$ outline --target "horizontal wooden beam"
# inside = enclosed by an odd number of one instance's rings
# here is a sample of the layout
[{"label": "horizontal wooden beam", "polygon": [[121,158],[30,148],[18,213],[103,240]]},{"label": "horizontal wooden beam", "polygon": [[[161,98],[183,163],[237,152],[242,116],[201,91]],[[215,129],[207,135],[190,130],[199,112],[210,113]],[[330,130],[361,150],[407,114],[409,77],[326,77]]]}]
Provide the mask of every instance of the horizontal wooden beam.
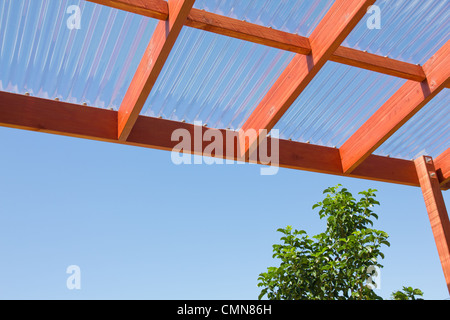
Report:
[{"label": "horizontal wooden beam", "polygon": [[450,80],[450,40],[439,49],[435,55],[431,57],[423,67],[427,79],[422,82],[408,81],[395,93],[341,146],[340,150],[344,172],[349,173],[351,172],[385,141],[445,87]]},{"label": "horizontal wooden beam", "polygon": [[[102,109],[4,92],[0,92],[0,126],[95,140],[171,151],[179,143],[172,140],[172,133],[178,129],[184,129],[193,135],[196,129],[203,133],[207,130],[217,130],[224,138],[224,149],[226,151],[227,139],[233,139],[238,140],[238,132],[227,130],[210,129],[185,123],[143,116],[139,116],[127,141],[120,141],[117,137],[117,126],[118,112]],[[279,167],[372,180],[414,186],[419,186],[413,161],[371,155],[368,159],[351,174],[344,174],[341,166],[339,149],[291,141],[267,138],[268,147],[269,151],[273,142],[279,144]],[[202,145],[197,152],[194,144],[182,152],[201,154],[210,143],[202,140]],[[214,153],[213,157],[241,160],[237,155],[237,143],[231,155]],[[252,162],[263,163],[259,158]]]},{"label": "horizontal wooden beam", "polygon": [[[311,47],[308,38],[251,23],[196,9],[192,9],[191,13],[188,17],[186,24],[187,26],[223,35],[296,53],[307,55],[311,53]],[[422,81],[426,78],[421,66],[373,54],[367,52],[346,47],[341,46],[329,57],[331,61],[372,71],[409,80],[418,81]]]},{"label": "horizontal wooden beam", "polygon": [[195,0],[169,0],[169,18],[165,21],[159,21],[138,67],[136,71],[119,109],[118,118],[118,136],[120,140],[126,140],[148,97],[166,61],[191,10]]},{"label": "horizontal wooden beam", "polygon": [[[259,133],[262,130],[270,131],[300,95],[329,59],[352,30],[366,13],[368,7],[373,4],[376,0],[337,0],[322,19],[310,36],[310,42],[312,50],[311,54],[307,56],[297,54],[292,60],[250,115],[241,128],[242,134],[249,130],[255,130]],[[241,147],[241,154],[247,156],[258,142],[257,137],[242,140]]]},{"label": "horizontal wooden beam", "polygon": [[[186,21],[186,26],[222,35],[296,53],[307,55],[311,53],[309,38],[236,19],[193,8],[190,13]],[[422,81],[426,78],[421,66],[373,54],[363,51],[341,46],[329,57],[331,61],[368,70],[388,75],[415,81]],[[146,16],[158,19],[166,20],[168,16],[167,2],[161,0],[152,2],[151,1],[143,2],[139,0],[118,0],[114,1],[102,0],[87,0],[89,1]]]},{"label": "horizontal wooden beam", "polygon": [[415,160],[415,163],[419,180],[423,195],[431,226],[446,282],[448,290],[450,294],[450,222],[444,200],[442,194],[432,158],[430,157],[423,156]]},{"label": "horizontal wooden beam", "polygon": [[98,108],[87,107],[69,103],[0,91],[0,125],[8,127],[75,137],[105,141],[110,141],[117,140],[117,111],[106,110]]},{"label": "horizontal wooden beam", "polygon": [[167,1],[161,0],[87,0],[87,1],[107,6],[129,12],[161,20],[167,20],[169,13],[168,5]]},{"label": "horizontal wooden beam", "polygon": [[421,66],[385,57],[354,49],[341,46],[334,53],[329,60],[331,61],[372,71],[413,81],[418,81],[420,82],[426,79],[425,74]]},{"label": "horizontal wooden beam", "polygon": [[190,14],[186,22],[186,26],[231,37],[280,49],[306,55],[311,54],[311,47],[308,38],[263,26],[224,16],[197,9],[192,9]]},{"label": "horizontal wooden beam", "polygon": [[448,148],[440,155],[434,159],[435,169],[436,167],[436,172],[438,176],[440,184],[443,189],[448,189],[450,185],[450,148]]},{"label": "horizontal wooden beam", "polygon": [[447,182],[442,184],[441,185],[441,190],[449,190],[450,188],[450,181]]}]

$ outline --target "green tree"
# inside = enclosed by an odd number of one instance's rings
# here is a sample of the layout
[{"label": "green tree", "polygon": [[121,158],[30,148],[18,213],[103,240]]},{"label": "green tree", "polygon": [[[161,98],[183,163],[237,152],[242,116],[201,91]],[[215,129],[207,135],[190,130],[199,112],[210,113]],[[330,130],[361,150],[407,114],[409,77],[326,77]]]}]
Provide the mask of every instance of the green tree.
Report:
[{"label": "green tree", "polygon": [[416,296],[423,296],[423,292],[419,289],[413,289],[412,287],[408,287],[404,286],[402,291],[397,291],[393,293],[392,294],[392,299],[395,300],[424,300],[421,298],[416,298]]},{"label": "green tree", "polygon": [[313,209],[319,208],[319,215],[321,219],[326,218],[326,231],[310,238],[304,230],[293,230],[291,226],[277,230],[283,234],[281,238],[282,243],[273,245],[273,257],[281,260],[279,267],[269,267],[266,272],[260,274],[258,286],[262,288],[259,298],[295,300],[304,299],[336,300],[341,299],[381,299],[367,283],[367,279],[374,274],[375,270],[371,266],[383,268],[378,259],[385,258],[381,250],[383,245],[389,246],[387,233],[370,228],[374,225],[372,219],[378,219],[372,208],[380,203],[375,199],[375,190],[371,189],[358,193],[362,196],[357,201],[347,189],[339,185],[325,190],[326,198],[313,206]]}]

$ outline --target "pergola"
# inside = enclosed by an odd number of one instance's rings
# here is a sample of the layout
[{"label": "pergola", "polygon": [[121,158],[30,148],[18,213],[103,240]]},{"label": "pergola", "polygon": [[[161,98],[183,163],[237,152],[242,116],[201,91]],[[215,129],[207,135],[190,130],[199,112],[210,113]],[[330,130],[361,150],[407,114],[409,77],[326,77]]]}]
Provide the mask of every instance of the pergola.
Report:
[{"label": "pergola", "polygon": [[[450,293],[450,223],[441,191],[450,189],[450,154],[448,130],[448,100],[435,97],[447,94],[450,83],[450,46],[448,29],[442,43],[422,65],[341,45],[362,20],[376,0],[343,0],[327,1],[331,4],[317,22],[311,33],[305,36],[270,26],[196,8],[193,0],[87,0],[99,6],[106,6],[159,20],[118,109],[93,107],[53,97],[42,98],[37,95],[9,90],[0,91],[0,126],[9,127],[101,141],[172,151],[178,142],[172,140],[172,133],[177,129],[184,129],[193,134],[197,130],[218,130],[224,138],[224,148],[230,138],[238,141],[233,154],[216,151],[208,156],[266,164],[260,159],[251,157],[250,150],[257,150],[263,141],[271,145],[275,139],[264,133],[276,128],[302,98],[309,85],[316,81],[327,63],[349,66],[372,74],[404,79],[401,85],[391,94],[354,130],[337,147],[300,139],[282,138],[276,139],[279,146],[279,166],[287,168],[421,187],[447,285]],[[149,97],[155,89],[170,56],[180,52],[174,50],[183,28],[187,27],[233,39],[277,49],[292,55],[261,96],[252,91],[244,92],[255,105],[246,113],[242,111],[237,116],[246,115],[243,124],[235,128],[199,126],[191,121],[145,114],[144,110]],[[434,102],[440,106],[444,121],[434,134],[435,140],[424,143],[439,143],[439,149],[443,151],[433,157],[427,154],[414,158],[394,157],[374,153],[409,121],[427,105]],[[203,140],[200,147],[192,142],[191,148],[181,150],[186,153],[202,155],[209,142]],[[325,93],[328,89],[325,82],[315,85]],[[251,129],[258,133],[246,138],[243,133]],[[315,119],[325,118],[328,110],[323,110]],[[410,133],[421,129],[419,125],[408,127]],[[450,12],[448,4],[443,7],[447,18]],[[331,126],[332,130],[341,130],[340,126]],[[314,125],[303,122],[303,128]],[[353,118],[349,116],[346,121],[351,122]],[[138,37],[134,33],[128,37]],[[212,96],[211,101],[219,98]],[[117,60],[119,66],[123,61]]]}]

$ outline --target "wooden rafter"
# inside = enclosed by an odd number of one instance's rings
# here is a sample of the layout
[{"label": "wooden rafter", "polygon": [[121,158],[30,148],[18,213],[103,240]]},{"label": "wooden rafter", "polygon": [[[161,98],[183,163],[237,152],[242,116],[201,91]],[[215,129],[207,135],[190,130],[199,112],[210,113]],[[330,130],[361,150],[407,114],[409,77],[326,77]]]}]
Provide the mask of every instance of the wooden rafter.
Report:
[{"label": "wooden rafter", "polygon": [[311,49],[308,38],[263,26],[232,18],[196,9],[192,9],[186,22],[186,26],[227,36],[280,49],[306,55],[311,53]]},{"label": "wooden rafter", "polygon": [[450,41],[448,41],[423,66],[427,78],[422,82],[408,81],[355,132],[340,148],[341,155],[344,172],[349,173],[351,172],[396,131],[443,89],[444,89],[450,80]]},{"label": "wooden rafter", "polygon": [[[44,99],[5,92],[0,92],[0,126],[95,140],[171,151],[179,142],[172,141],[171,137],[174,130],[183,128],[193,134],[196,127],[190,124],[156,118],[142,116],[138,117],[133,130],[126,141],[118,140],[116,131],[118,112],[104,109],[83,106],[64,102]],[[279,148],[279,167],[373,180],[413,186],[420,186],[413,161],[371,155],[363,164],[350,174],[343,174],[338,150],[339,149],[285,140],[278,140]],[[219,130],[224,137],[229,137],[237,138],[238,132],[226,130]],[[192,149],[182,150],[187,153],[196,153],[193,145]],[[239,160],[235,149],[233,155],[230,159]],[[208,142],[202,141],[202,151]],[[225,155],[213,154],[219,158],[225,158]],[[273,140],[268,138],[269,149]],[[201,127],[203,131],[208,130],[218,130]]]},{"label": "wooden rafter", "polygon": [[450,148],[448,148],[442,154],[435,158],[434,162],[437,169],[436,172],[438,176],[440,184],[442,189],[448,189],[450,186]]},{"label": "wooden rafter", "polygon": [[167,20],[162,20],[158,23],[148,46],[143,56],[136,72],[121,104],[118,115],[118,134],[119,140],[126,140],[132,129],[168,57],[195,1],[196,0],[169,0],[168,4],[169,8],[169,16]]},{"label": "wooden rafter", "polygon": [[[308,38],[239,20],[196,9],[192,9],[191,13],[187,18],[186,26],[260,44],[296,53],[307,55],[311,53],[311,47]],[[410,80],[421,81],[425,80],[425,75],[421,66],[373,54],[363,51],[341,46],[330,56],[330,61],[340,63]]]},{"label": "wooden rafter", "polygon": [[169,15],[169,10],[167,1],[161,0],[102,0],[86,0],[91,2],[107,6],[125,11],[153,18],[163,20],[167,20]]},{"label": "wooden rafter", "polygon": [[[422,157],[414,161],[372,155],[373,151],[444,88],[450,88],[449,58],[450,46],[448,41],[423,67],[339,45],[364,15],[368,6],[376,0],[336,0],[333,6],[309,38],[203,11],[192,8],[194,0],[87,0],[160,20],[118,112],[4,92],[0,92],[0,126],[36,131],[81,138],[171,151],[179,143],[171,138],[176,129],[183,129],[193,135],[211,130],[224,137],[222,150],[226,150],[230,139],[239,142],[231,154],[216,151],[212,157],[242,161],[242,153],[246,154],[252,144],[259,148],[258,142],[265,140],[269,145],[276,143],[279,147],[279,166],[287,168],[422,187],[424,197],[445,278],[450,293],[450,224],[441,191],[450,188],[450,148],[444,152],[433,161],[428,157]],[[263,135],[243,144],[237,132],[220,129],[211,129],[180,122],[141,116],[140,112],[166,61],[183,26],[187,26],[296,53],[295,57],[270,90],[244,125],[243,130],[252,129],[271,129],[316,75],[327,61],[331,61],[406,79],[408,80],[359,130],[348,139],[340,149],[270,138]],[[200,148],[193,139],[190,146],[182,152],[194,154],[203,154],[209,143],[202,138]],[[244,158],[244,161],[265,164],[261,159]]]},{"label": "wooden rafter", "polygon": [[381,73],[384,74],[418,82],[425,80],[425,74],[421,66],[385,57],[354,49],[341,46],[333,53],[329,61],[337,62],[343,64]]},{"label": "wooden rafter", "polygon": [[450,292],[450,223],[444,200],[440,188],[439,182],[432,159],[431,157],[423,156],[415,160],[415,163],[420,184],[424,198],[426,207],[441,263],[449,292]]},{"label": "wooden rafter", "polygon": [[[190,13],[185,23],[186,26],[231,37],[296,53],[309,55],[311,51],[310,43],[308,38],[294,34],[251,23],[193,8]],[[360,68],[406,79],[416,81],[422,81],[426,78],[421,66],[358,50],[341,46],[330,56],[330,61]],[[109,6],[149,17],[166,20],[168,16],[168,7],[165,1],[160,0],[153,2],[143,2],[139,0],[87,0],[100,4]]]},{"label": "wooden rafter", "polygon": [[[261,130],[270,131],[325,64],[351,31],[366,13],[368,7],[373,4],[376,0],[337,0],[329,10],[322,20],[315,29],[309,38],[312,50],[311,54],[306,56],[297,54],[279,77],[241,128],[241,133],[247,132],[249,130],[256,130],[256,132],[264,134]],[[253,149],[258,142],[258,138],[245,139],[242,133],[241,148],[241,154],[247,156],[249,151]]]}]

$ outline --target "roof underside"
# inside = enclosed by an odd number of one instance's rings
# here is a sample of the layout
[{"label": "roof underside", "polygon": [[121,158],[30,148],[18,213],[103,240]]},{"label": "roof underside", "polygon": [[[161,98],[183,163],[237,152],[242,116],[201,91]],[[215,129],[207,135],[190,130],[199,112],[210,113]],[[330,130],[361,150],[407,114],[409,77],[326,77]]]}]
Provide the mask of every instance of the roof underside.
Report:
[{"label": "roof underside", "polygon": [[[142,1],[126,0],[107,1],[61,0],[7,0],[0,2],[0,91],[69,103],[119,111],[148,45],[158,30],[157,25],[169,15],[166,2],[153,0],[144,5]],[[175,121],[182,126],[199,121],[211,128],[238,130],[246,126],[248,119],[258,113],[260,105],[285,71],[301,53],[297,50],[309,50],[297,44],[290,49],[251,37],[213,29],[208,18],[206,27],[197,21],[211,13],[218,17],[228,17],[249,27],[247,33],[255,26],[262,26],[267,33],[281,31],[280,39],[310,40],[314,54],[314,32],[340,0],[303,1],[299,0],[197,0],[174,44],[139,112],[141,116]],[[367,22],[369,13],[352,27],[340,43],[339,50],[354,49],[360,54],[395,62],[402,62],[412,75],[402,76],[353,63],[345,63],[337,59],[337,50],[325,63],[274,124],[265,129],[279,129],[280,139],[339,149],[369,120],[392,96],[411,82],[427,81],[422,66],[449,43],[450,35],[450,2],[446,0],[379,0],[374,3],[381,9],[381,29],[368,29]],[[448,72],[443,86],[405,122],[398,126],[369,153],[409,160],[425,155],[443,159],[450,146],[450,125]],[[71,5],[79,6],[81,14],[81,29],[69,29],[66,24],[72,13],[67,11]],[[15,127],[0,119],[0,124]]]}]

